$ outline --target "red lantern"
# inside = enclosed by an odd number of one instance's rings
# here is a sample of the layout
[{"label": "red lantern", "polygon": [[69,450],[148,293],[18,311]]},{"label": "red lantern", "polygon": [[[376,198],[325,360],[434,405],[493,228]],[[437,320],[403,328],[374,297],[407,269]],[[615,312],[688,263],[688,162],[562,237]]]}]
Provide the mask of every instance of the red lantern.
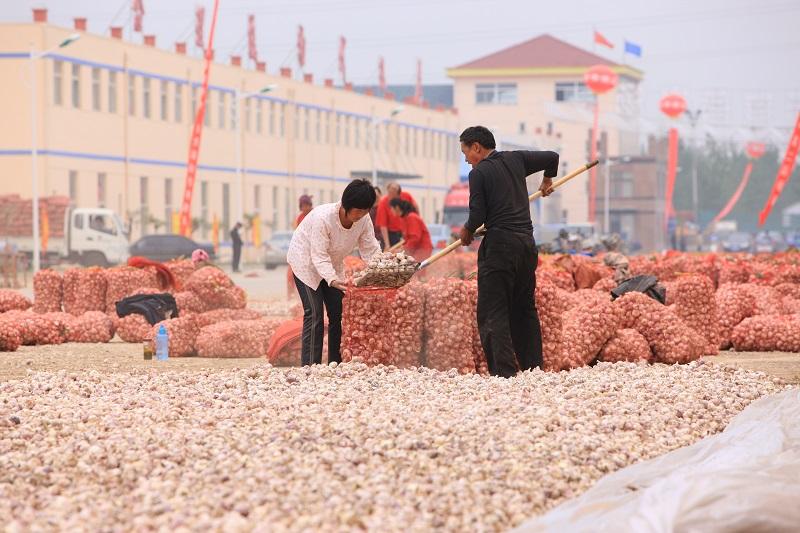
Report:
[{"label": "red lantern", "polygon": [[585,72],[584,77],[585,84],[596,94],[602,94],[612,89],[616,86],[618,78],[617,74],[609,67],[605,65],[596,65],[591,67]]},{"label": "red lantern", "polygon": [[675,93],[671,93],[664,96],[660,101],[660,110],[665,114],[671,118],[676,119],[686,111],[687,106],[686,101],[683,96]]},{"label": "red lantern", "polygon": [[765,151],[765,144],[758,142],[749,142],[746,146],[746,151],[748,155],[752,159],[757,159],[764,155]]}]

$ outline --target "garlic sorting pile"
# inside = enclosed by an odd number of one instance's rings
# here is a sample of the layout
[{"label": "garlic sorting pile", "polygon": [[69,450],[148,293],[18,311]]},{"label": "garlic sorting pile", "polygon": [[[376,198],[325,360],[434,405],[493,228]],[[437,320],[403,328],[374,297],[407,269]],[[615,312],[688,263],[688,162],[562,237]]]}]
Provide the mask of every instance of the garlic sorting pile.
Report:
[{"label": "garlic sorting pile", "polygon": [[358,287],[368,286],[399,287],[405,284],[416,271],[418,264],[413,257],[407,255],[403,252],[394,253],[388,252],[382,252],[374,255],[369,261],[366,268],[353,274],[353,282]]},{"label": "garlic sorting pile", "polygon": [[398,370],[355,363],[311,368],[276,369],[266,364],[245,370],[158,373],[153,371],[102,374],[96,371],[35,373],[24,379],[0,383],[0,515],[7,530],[247,531],[267,528],[274,531],[504,531],[585,491],[603,476],[628,465],[692,443],[722,430],[731,418],[756,399],[784,388],[763,374],[698,363],[680,366],[599,363],[596,367],[560,373],[528,372],[509,380],[429,370]]}]

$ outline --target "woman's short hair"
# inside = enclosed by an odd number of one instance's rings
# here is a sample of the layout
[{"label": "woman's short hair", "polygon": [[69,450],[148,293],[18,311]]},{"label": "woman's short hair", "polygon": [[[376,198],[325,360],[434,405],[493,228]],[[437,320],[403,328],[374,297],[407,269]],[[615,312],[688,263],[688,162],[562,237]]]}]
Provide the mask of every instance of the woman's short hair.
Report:
[{"label": "woman's short hair", "polygon": [[377,196],[372,184],[370,181],[363,179],[355,179],[348,184],[344,190],[341,199],[342,206],[346,212],[352,209],[359,209],[368,210],[372,208],[375,203]]},{"label": "woman's short hair", "polygon": [[401,210],[402,216],[406,216],[411,212],[415,212],[413,205],[409,202],[400,198],[393,198],[390,202],[390,206],[399,208]]}]

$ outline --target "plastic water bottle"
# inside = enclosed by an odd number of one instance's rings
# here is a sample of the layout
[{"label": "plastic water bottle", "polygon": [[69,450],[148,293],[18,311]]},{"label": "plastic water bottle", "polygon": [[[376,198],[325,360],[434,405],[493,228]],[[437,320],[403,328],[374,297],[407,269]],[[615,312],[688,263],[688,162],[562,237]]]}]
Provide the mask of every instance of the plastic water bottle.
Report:
[{"label": "plastic water bottle", "polygon": [[156,336],[155,346],[156,350],[156,359],[160,361],[168,360],[168,348],[169,344],[168,334],[166,330],[164,325],[162,324],[159,328],[158,332]]}]

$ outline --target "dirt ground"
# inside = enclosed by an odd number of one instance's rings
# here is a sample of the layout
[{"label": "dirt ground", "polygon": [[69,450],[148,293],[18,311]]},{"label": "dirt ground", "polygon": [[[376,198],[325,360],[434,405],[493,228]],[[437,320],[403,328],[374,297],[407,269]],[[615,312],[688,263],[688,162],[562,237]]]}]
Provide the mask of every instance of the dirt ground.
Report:
[{"label": "dirt ground", "polygon": [[[125,372],[140,369],[155,368],[161,371],[214,371],[219,369],[244,368],[265,363],[265,358],[237,359],[214,359],[195,357],[171,358],[167,361],[143,360],[142,345],[116,341],[106,344],[83,344],[69,343],[60,345],[24,346],[17,351],[0,353],[0,381],[24,378],[29,371],[75,371],[92,369],[102,372]],[[800,354],[776,352],[724,352],[720,355],[704,359],[717,363],[730,364],[780,377],[790,383],[800,383]]]}]

